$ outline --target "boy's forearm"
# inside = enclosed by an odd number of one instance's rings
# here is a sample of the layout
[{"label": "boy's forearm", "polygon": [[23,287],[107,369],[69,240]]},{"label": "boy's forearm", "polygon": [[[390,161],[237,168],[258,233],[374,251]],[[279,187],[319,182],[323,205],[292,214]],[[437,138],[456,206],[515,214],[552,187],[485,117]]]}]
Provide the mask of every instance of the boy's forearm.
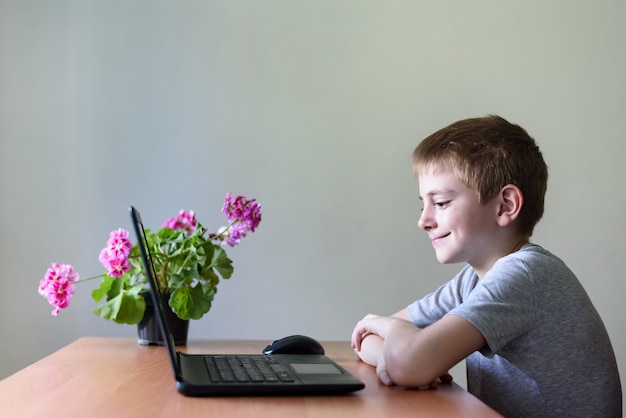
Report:
[{"label": "boy's forearm", "polygon": [[357,356],[364,362],[372,366],[377,367],[379,358],[382,354],[383,350],[384,340],[376,334],[370,334],[365,337],[361,343],[361,350],[356,352]]}]

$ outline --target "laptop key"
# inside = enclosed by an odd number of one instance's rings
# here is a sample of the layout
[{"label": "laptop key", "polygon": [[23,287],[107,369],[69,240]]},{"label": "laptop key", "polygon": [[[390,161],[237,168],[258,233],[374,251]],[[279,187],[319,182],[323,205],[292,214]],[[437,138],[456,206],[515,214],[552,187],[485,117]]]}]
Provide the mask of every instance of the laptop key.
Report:
[{"label": "laptop key", "polygon": [[219,373],[221,381],[226,382],[235,382],[235,377],[228,363],[226,358],[222,357],[216,357],[215,360],[216,367]]},{"label": "laptop key", "polygon": [[290,373],[286,372],[278,372],[277,375],[282,382],[294,382],[295,380]]},{"label": "laptop key", "polygon": [[228,358],[228,366],[229,366],[233,376],[238,382],[248,382],[249,380],[248,375],[244,369],[238,358]]},{"label": "laptop key", "polygon": [[205,358],[205,363],[207,367],[209,374],[209,376],[212,382],[217,382],[221,381],[220,374],[216,366],[213,358],[209,357]]},{"label": "laptop key", "polygon": [[261,382],[265,381],[263,375],[259,372],[254,364],[249,360],[251,359],[243,358],[240,360],[243,368],[252,382]]},{"label": "laptop key", "polygon": [[278,377],[273,370],[272,370],[264,359],[257,359],[253,362],[266,381],[271,382],[275,382],[280,381]]},{"label": "laptop key", "polygon": [[276,364],[271,364],[271,369],[274,371],[281,381],[286,382],[292,382],[295,380],[292,376],[290,372],[281,364],[275,363]]}]

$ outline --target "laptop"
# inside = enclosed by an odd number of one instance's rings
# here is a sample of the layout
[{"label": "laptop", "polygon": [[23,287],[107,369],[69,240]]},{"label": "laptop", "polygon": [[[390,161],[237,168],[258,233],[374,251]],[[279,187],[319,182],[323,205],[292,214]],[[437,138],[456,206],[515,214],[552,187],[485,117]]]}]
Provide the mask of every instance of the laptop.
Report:
[{"label": "laptop", "polygon": [[165,347],[169,355],[178,393],[189,396],[253,396],[276,395],[318,395],[345,394],[362,389],[366,386],[346,370],[325,355],[313,354],[241,354],[187,354],[176,350],[173,335],[166,319],[164,307],[165,303],[158,284],[140,213],[137,209],[131,206],[130,212],[156,313],[165,341]]}]

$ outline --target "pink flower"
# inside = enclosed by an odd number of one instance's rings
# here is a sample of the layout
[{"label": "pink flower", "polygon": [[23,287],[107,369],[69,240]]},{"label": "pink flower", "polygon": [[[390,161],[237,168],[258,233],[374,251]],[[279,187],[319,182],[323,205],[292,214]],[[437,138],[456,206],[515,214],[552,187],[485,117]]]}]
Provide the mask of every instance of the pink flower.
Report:
[{"label": "pink flower", "polygon": [[[126,271],[130,270],[131,266],[128,262],[128,257],[124,255],[119,256],[105,259],[105,263],[101,261],[107,270],[109,276],[114,277],[119,277],[123,276]],[[106,258],[109,254],[105,255]],[[105,251],[106,249],[102,250]]]},{"label": "pink flower", "polygon": [[121,228],[115,231],[112,231],[106,247],[102,249],[99,256],[99,260],[103,266],[107,269],[109,276],[114,277],[120,277],[131,268],[128,262],[128,257],[132,248],[132,244],[128,238],[129,234],[127,230]]},{"label": "pink flower", "polygon": [[210,239],[215,240],[223,244],[225,243],[232,247],[233,247],[239,244],[241,239],[246,236],[246,230],[239,228],[232,224],[230,227],[223,226],[219,228],[217,232],[209,235]]},{"label": "pink flower", "polygon": [[52,263],[52,267],[48,269],[44,277],[41,281],[39,287],[39,293],[46,298],[51,305],[56,306],[52,313],[53,316],[57,316],[60,310],[68,307],[71,302],[71,297],[75,291],[75,283],[79,278],[72,265]]},{"label": "pink flower", "polygon": [[112,231],[110,234],[110,238],[107,242],[107,247],[111,255],[119,256],[123,255],[128,256],[132,247],[132,242],[128,239],[129,235],[128,231],[121,228],[116,231]]},{"label": "pink flower", "polygon": [[195,231],[197,224],[197,220],[195,214],[193,210],[187,212],[182,209],[175,218],[171,218],[165,221],[162,226],[169,228],[173,230],[186,230],[189,235]]},{"label": "pink flower", "polygon": [[245,237],[248,231],[254,232],[261,221],[261,205],[256,203],[256,199],[248,199],[243,196],[238,196],[234,199],[229,191],[226,196],[222,210],[228,221],[233,225],[229,230],[232,235],[236,235],[240,237]]}]

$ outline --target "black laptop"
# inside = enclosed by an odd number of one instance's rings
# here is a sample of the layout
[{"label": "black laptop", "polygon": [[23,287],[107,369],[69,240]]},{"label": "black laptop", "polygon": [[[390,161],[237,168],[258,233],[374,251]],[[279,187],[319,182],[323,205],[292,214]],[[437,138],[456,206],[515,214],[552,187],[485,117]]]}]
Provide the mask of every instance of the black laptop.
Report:
[{"label": "black laptop", "polygon": [[155,309],[165,341],[178,391],[186,396],[233,396],[290,395],[323,395],[348,393],[362,389],[365,385],[328,357],[316,354],[260,354],[256,355],[216,354],[187,354],[176,351],[173,336],[165,316],[164,301],[155,277],[155,272],[140,213],[131,205],[130,211]]}]

